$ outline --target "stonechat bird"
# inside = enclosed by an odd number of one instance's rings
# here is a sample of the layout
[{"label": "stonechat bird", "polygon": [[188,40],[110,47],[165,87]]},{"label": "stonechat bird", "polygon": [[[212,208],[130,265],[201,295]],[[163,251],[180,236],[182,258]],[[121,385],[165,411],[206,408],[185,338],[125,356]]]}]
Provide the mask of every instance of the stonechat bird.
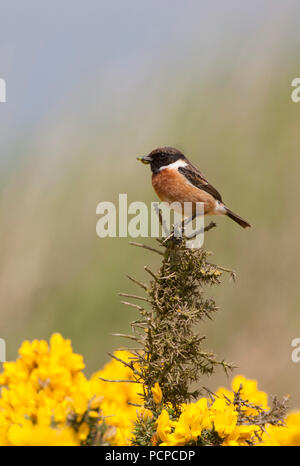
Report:
[{"label": "stonechat bird", "polygon": [[185,156],[181,152],[174,148],[170,147],[162,147],[154,150],[147,155],[137,159],[146,164],[150,164],[152,172],[152,185],[160,200],[169,203],[178,202],[183,206],[185,202],[191,202],[194,207],[198,201],[204,203],[204,215],[226,215],[244,228],[252,226],[248,222],[230,210],[224,203],[220,194],[208,181],[197,168],[193,166]]}]

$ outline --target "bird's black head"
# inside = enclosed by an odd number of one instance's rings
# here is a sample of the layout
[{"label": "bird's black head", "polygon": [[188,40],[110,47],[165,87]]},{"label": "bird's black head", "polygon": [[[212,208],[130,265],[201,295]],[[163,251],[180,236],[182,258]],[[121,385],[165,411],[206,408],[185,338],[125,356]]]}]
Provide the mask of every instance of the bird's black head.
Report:
[{"label": "bird's black head", "polygon": [[161,168],[169,165],[179,160],[187,161],[187,160],[183,154],[175,148],[169,147],[161,147],[156,149],[151,152],[146,156],[138,157],[138,159],[143,163],[151,165],[151,169],[153,173],[157,173]]}]

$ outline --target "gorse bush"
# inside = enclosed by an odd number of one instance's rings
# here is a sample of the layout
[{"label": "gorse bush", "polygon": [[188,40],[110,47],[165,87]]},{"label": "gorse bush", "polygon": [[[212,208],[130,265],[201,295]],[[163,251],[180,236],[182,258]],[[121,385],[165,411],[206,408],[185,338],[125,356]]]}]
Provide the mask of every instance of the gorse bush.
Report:
[{"label": "gorse bush", "polygon": [[117,445],[128,444],[131,438],[132,422],[136,415],[136,408],[129,405],[128,401],[135,402],[139,399],[133,384],[108,384],[101,381],[100,377],[118,376],[122,379],[133,380],[132,371],[114,360],[87,380],[83,372],[84,365],[82,356],[73,353],[70,341],[55,333],[51,338],[49,346],[46,341],[24,341],[19,351],[19,358],[14,362],[4,363],[4,371],[0,377],[2,389],[0,401],[0,445],[49,445],[110,444]]},{"label": "gorse bush", "polygon": [[[163,255],[162,265],[156,274],[147,267],[144,268],[152,278],[149,286],[137,282],[144,290],[147,296],[148,307],[139,307],[141,318],[132,323],[137,342],[141,345],[142,351],[134,351],[135,357],[139,367],[139,380],[144,388],[144,405],[150,409],[154,407],[151,389],[157,382],[163,391],[165,403],[170,403],[176,412],[180,412],[181,404],[199,397],[201,389],[191,390],[191,384],[198,381],[201,375],[211,374],[219,364],[226,370],[233,367],[224,361],[219,361],[214,355],[203,348],[205,337],[195,332],[195,324],[205,318],[211,318],[217,308],[216,304],[212,298],[205,298],[203,289],[204,285],[214,285],[220,283],[221,268],[209,263],[207,259],[207,253],[202,249],[193,250],[186,248],[183,240],[172,237],[165,239],[158,242],[165,250],[151,250]],[[134,299],[145,299],[134,295]]]},{"label": "gorse bush", "polygon": [[205,287],[220,284],[220,278],[224,272],[234,275],[226,269],[210,263],[207,251],[186,249],[183,240],[171,237],[159,241],[158,249],[141,246],[162,256],[162,263],[157,273],[145,267],[151,278],[149,285],[130,277],[144,292],[143,296],[122,294],[143,304],[124,302],[139,311],[139,318],[132,323],[133,333],[129,335],[120,335],[135,342],[135,348],[126,348],[111,354],[111,360],[104,368],[87,379],[83,373],[84,363],[81,355],[73,353],[70,341],[57,334],[52,335],[49,345],[46,341],[23,342],[17,361],[4,363],[4,370],[0,377],[1,390],[0,407],[0,445],[177,445],[300,445],[300,413],[286,415],[286,400],[280,401],[275,398],[270,401],[265,393],[258,390],[256,381],[240,376],[234,377],[231,390],[222,387],[214,394],[203,387],[203,378],[212,373],[219,366],[227,372],[232,366],[205,349],[205,337],[198,334],[194,326],[206,318],[211,318],[218,308],[213,299],[205,297]]},{"label": "gorse bush", "polygon": [[[146,419],[140,415],[135,425],[134,445],[151,445],[155,444],[170,445],[252,445],[260,441],[266,425],[281,425],[285,412],[286,399],[281,403],[275,398],[271,409],[257,402],[257,397],[245,399],[243,383],[230,394],[220,393],[210,395],[210,400],[201,395],[208,393],[201,385],[202,377],[212,374],[219,365],[227,372],[234,367],[204,348],[205,336],[200,334],[195,325],[207,318],[211,319],[218,308],[214,300],[206,297],[205,288],[221,284],[220,277],[225,272],[235,279],[235,272],[208,262],[208,252],[201,248],[193,250],[186,247],[185,238],[176,238],[171,234],[167,239],[158,240],[159,249],[149,248],[145,245],[138,245],[163,256],[161,267],[156,273],[145,267],[151,278],[150,284],[146,285],[134,280],[145,292],[147,298],[134,295],[125,295],[136,300],[147,301],[145,306],[137,306],[141,317],[132,324],[134,333],[128,338],[135,338],[142,348],[133,351],[132,364],[135,380],[143,386],[143,407],[151,411],[153,417]],[[206,230],[216,225],[212,222]],[[194,403],[190,401],[202,397]]]},{"label": "gorse bush", "polygon": [[[198,444],[247,445],[251,442],[261,445],[300,445],[300,412],[290,414],[285,418],[283,426],[265,425],[265,431],[261,433],[261,424],[244,425],[240,423],[241,410],[233,403],[239,391],[239,404],[243,406],[243,416],[257,416],[257,411],[264,415],[272,414],[266,393],[258,390],[256,381],[240,376],[235,377],[232,383],[232,391],[221,387],[213,397],[203,397],[194,403],[182,404],[180,416],[175,416],[171,406],[164,404],[161,388],[156,384],[151,391],[155,405],[155,412],[133,405],[141,402],[139,385],[134,383],[134,375],[132,370],[113,358],[104,368],[87,379],[82,370],[84,366],[82,357],[72,352],[70,340],[63,340],[62,335],[56,334],[51,337],[50,344],[45,341],[24,342],[19,351],[19,358],[14,362],[4,363],[4,370],[0,378],[2,389],[0,401],[0,445],[129,445],[137,443],[137,431],[142,428],[143,434],[148,428],[149,434],[149,445],[193,445]],[[113,356],[120,357],[130,364],[131,353],[117,352]],[[101,381],[99,378],[129,380],[118,383]]]}]

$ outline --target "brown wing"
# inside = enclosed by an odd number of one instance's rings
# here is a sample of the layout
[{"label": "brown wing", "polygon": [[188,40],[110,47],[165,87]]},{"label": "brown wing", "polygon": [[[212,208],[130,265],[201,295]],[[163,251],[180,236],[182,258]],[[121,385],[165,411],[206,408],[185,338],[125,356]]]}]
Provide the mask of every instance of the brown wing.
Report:
[{"label": "brown wing", "polygon": [[188,181],[194,186],[212,195],[215,199],[220,201],[221,202],[222,202],[222,198],[220,194],[213,186],[209,184],[207,180],[206,180],[198,169],[191,165],[190,165],[186,167],[179,167],[178,170],[181,174],[185,176]]}]

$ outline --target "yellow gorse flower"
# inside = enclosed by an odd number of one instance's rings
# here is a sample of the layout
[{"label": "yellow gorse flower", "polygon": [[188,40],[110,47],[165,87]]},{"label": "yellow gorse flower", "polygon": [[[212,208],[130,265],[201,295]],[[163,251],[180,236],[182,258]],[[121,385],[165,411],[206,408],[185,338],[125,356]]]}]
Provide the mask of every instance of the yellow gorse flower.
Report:
[{"label": "yellow gorse flower", "polygon": [[[110,440],[109,444],[117,446],[129,445],[133,437],[133,425],[136,420],[139,412],[135,406],[132,406],[128,403],[141,404],[141,397],[137,394],[140,390],[140,385],[135,383],[110,383],[100,380],[99,377],[106,379],[113,380],[117,379],[122,380],[134,380],[134,376],[132,370],[113,358],[109,363],[105,365],[103,369],[97,372],[91,377],[90,382],[93,392],[104,396],[101,402],[101,412],[105,419],[106,424],[116,428],[116,433]],[[116,351],[115,356],[122,359],[126,362],[130,362],[131,353],[122,351]]]},{"label": "yellow gorse flower", "polygon": [[[179,446],[195,444],[203,432],[216,432],[221,439],[223,446],[248,445],[249,441],[259,443],[255,433],[259,430],[259,426],[251,425],[242,425],[238,424],[238,413],[235,409],[233,404],[228,401],[234,399],[234,393],[224,388],[220,388],[217,392],[217,398],[212,402],[205,398],[201,398],[197,402],[188,404],[183,404],[181,414],[177,420],[172,420],[166,410],[163,410],[156,423],[157,427],[158,444],[162,446]],[[295,415],[289,415],[287,418],[287,428],[268,426],[266,434],[263,435],[263,444],[267,445],[278,444],[283,444],[288,445],[287,441],[292,442],[289,444],[300,444],[300,412]],[[268,402],[266,394],[258,390],[256,381],[248,380],[242,376],[236,376],[232,383],[233,390],[237,391],[242,383],[243,389],[241,393],[242,397],[255,405],[260,405],[263,409],[268,409]],[[247,414],[255,414],[254,408],[246,408]]]},{"label": "yellow gorse flower", "polygon": [[8,444],[14,446],[78,446],[78,441],[74,432],[73,429],[67,427],[63,429],[54,429],[48,426],[40,425],[34,425],[28,422],[27,424],[21,426],[17,425],[13,425],[9,430],[8,437]]},{"label": "yellow gorse flower", "polygon": [[[0,403],[0,445],[51,445],[78,445],[86,441],[90,433],[90,424],[97,422],[103,422],[103,417],[108,416],[105,423],[114,427],[114,433],[109,442],[114,445],[123,445],[128,444],[132,435],[132,424],[136,417],[136,408],[128,405],[128,401],[136,403],[140,401],[136,392],[138,387],[131,383],[119,384],[101,382],[98,377],[132,379],[132,372],[129,368],[125,368],[120,362],[114,360],[106,365],[104,369],[95,374],[88,380],[82,371],[85,367],[82,356],[73,352],[70,340],[66,340],[59,334],[53,334],[49,344],[44,340],[24,341],[19,351],[19,358],[14,362],[3,363],[4,372],[0,375],[1,394]],[[129,358],[131,354],[122,352],[122,358]]]},{"label": "yellow gorse flower", "polygon": [[263,434],[261,446],[300,446],[300,412],[291,412],[287,417],[285,421],[285,426],[282,427],[272,426],[271,425],[266,428],[266,432]]},{"label": "yellow gorse flower", "polygon": [[[78,445],[87,443],[95,426],[104,426],[103,442],[112,445],[129,445],[134,439],[134,422],[139,418],[154,425],[153,445],[178,446],[196,444],[202,436],[212,433],[218,436],[223,446],[248,445],[250,441],[262,445],[300,445],[300,412],[288,414],[284,426],[267,426],[260,443],[255,434],[259,427],[254,425],[239,425],[238,414],[233,404],[234,394],[242,384],[241,397],[252,404],[268,410],[268,399],[266,393],[258,390],[257,381],[247,379],[243,376],[234,377],[232,384],[232,391],[222,387],[218,390],[214,402],[204,397],[190,404],[182,404],[180,414],[175,418],[170,406],[164,406],[162,391],[157,382],[151,389],[154,401],[160,413],[155,421],[156,414],[144,408],[138,409],[129,403],[141,404],[140,387],[137,383],[110,383],[99,379],[114,379],[134,381],[133,370],[114,359],[89,379],[83,374],[84,364],[82,356],[73,352],[70,340],[66,340],[59,334],[53,334],[48,345],[45,340],[24,341],[19,351],[19,358],[14,362],[3,363],[3,372],[0,376],[1,393],[0,402],[0,446],[9,445]],[[122,351],[114,354],[126,362],[130,361],[131,353]],[[257,409],[245,406],[245,415],[257,415]]]},{"label": "yellow gorse flower", "polygon": [[[237,392],[240,386],[242,385],[241,396],[243,399],[248,400],[253,404],[260,407],[265,410],[269,410],[268,401],[268,397],[266,393],[257,389],[257,380],[246,379],[243,375],[238,375],[233,379],[232,384],[232,391],[228,390],[224,387],[220,387],[216,393],[216,395],[221,397],[225,395],[232,402],[234,396],[233,391]],[[253,408],[249,408],[245,410],[245,415],[256,415],[257,411]]]},{"label": "yellow gorse flower", "polygon": [[154,401],[156,404],[160,404],[162,400],[162,391],[158,383],[156,382],[154,386],[154,387],[151,388],[152,393]]}]

